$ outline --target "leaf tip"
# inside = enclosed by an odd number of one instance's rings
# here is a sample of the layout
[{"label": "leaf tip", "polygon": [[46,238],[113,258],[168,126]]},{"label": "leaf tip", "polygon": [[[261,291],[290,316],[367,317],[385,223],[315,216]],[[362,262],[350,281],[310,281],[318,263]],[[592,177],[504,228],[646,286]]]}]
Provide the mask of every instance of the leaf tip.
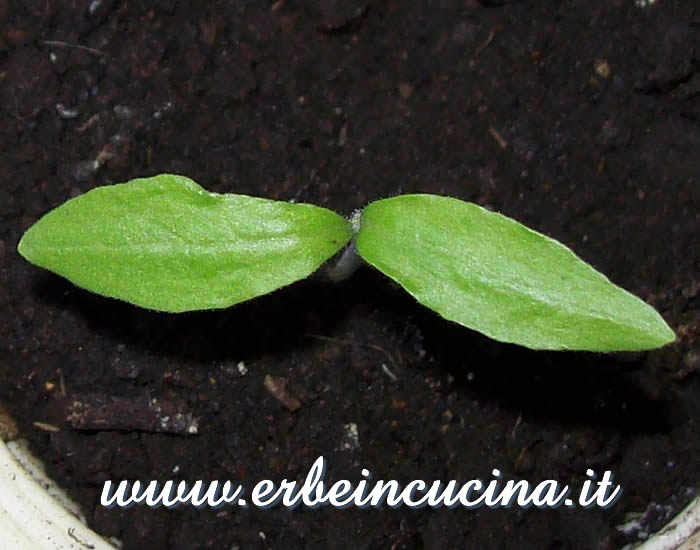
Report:
[{"label": "leaf tip", "polygon": [[33,264],[32,258],[31,235],[31,228],[29,228],[23,235],[17,245],[17,251],[23,258]]},{"label": "leaf tip", "polygon": [[677,338],[676,334],[657,311],[647,304],[645,304],[653,315],[648,316],[638,340],[634,351],[658,349],[673,343]]},{"label": "leaf tip", "polygon": [[658,337],[659,345],[656,347],[663,347],[674,342],[677,338],[676,334],[671,327],[667,324],[663,318],[659,314],[660,320],[660,325],[658,333]]}]

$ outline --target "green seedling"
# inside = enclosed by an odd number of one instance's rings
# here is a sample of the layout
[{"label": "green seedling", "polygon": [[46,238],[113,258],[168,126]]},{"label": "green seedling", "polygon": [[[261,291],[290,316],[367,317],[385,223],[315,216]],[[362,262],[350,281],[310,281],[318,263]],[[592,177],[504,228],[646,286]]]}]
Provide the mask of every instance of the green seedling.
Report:
[{"label": "green seedling", "polygon": [[562,244],[507,217],[454,198],[423,194],[397,196],[371,203],[350,220],[324,208],[239,195],[210,193],[187,177],[166,174],[94,189],[57,207],[28,229],[17,248],[28,261],[61,275],[80,287],[149,309],[170,312],[224,308],[260,296],[309,276],[345,246],[336,274],[347,275],[359,257],[406,289],[417,301],[447,319],[496,339],[535,349],[609,351],[654,349],[674,341],[675,334],[651,306],[614,284]]}]

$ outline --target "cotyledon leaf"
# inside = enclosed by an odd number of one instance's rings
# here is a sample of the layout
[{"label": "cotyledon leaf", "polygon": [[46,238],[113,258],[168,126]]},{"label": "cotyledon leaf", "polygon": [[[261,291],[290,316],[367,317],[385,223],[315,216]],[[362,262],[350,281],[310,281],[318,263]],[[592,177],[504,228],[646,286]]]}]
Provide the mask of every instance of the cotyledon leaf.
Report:
[{"label": "cotyledon leaf", "polygon": [[241,195],[210,193],[185,176],[164,174],[94,189],[65,203],[47,214],[26,231],[17,249],[30,262],[61,275],[80,287],[146,308],[170,312],[222,308],[265,294],[308,276],[348,242],[352,234],[349,223],[341,216],[327,209],[307,204],[295,204]]},{"label": "cotyledon leaf", "polygon": [[532,230],[512,219],[458,199],[432,195],[404,195],[371,203],[363,210],[356,245],[359,255],[370,264],[397,282],[421,303],[448,319],[500,341],[519,344],[533,349],[609,351],[636,350],[657,348],[673,341],[676,336],[656,311],[637,297],[617,286],[559,242]]}]

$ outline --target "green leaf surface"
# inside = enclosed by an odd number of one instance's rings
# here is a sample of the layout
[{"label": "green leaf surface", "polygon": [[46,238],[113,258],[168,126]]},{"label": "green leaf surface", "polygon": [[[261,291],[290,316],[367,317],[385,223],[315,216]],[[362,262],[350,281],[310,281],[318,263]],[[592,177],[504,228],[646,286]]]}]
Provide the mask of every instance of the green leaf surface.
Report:
[{"label": "green leaf surface", "polygon": [[150,309],[170,312],[222,308],[265,294],[308,276],[347,243],[352,233],[349,223],[341,216],[326,209],[306,204],[295,204],[246,196],[210,193],[186,177],[164,174],[125,183],[97,188],[68,201],[43,217],[27,231],[18,246],[18,251],[29,261],[65,277],[80,287]]},{"label": "green leaf surface", "polygon": [[356,245],[360,257],[397,282],[421,303],[446,318],[500,341],[519,344],[533,349],[609,351],[638,350],[660,347],[675,340],[674,333],[655,310],[638,298],[614,284],[560,243],[500,214],[491,212],[477,205],[451,198],[431,195],[404,195],[371,203],[364,209]]}]

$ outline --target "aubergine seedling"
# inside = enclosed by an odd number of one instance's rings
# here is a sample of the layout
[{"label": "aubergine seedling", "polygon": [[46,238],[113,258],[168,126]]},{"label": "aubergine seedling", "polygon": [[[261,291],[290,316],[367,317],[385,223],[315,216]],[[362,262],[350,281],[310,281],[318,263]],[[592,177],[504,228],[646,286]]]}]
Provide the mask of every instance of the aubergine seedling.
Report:
[{"label": "aubergine seedling", "polygon": [[560,243],[502,215],[457,199],[427,194],[404,195],[371,202],[351,221],[325,208],[240,195],[211,193],[184,176],[164,174],[120,184],[96,188],[55,208],[27,230],[18,246],[19,253],[32,263],[49,270],[90,291],[150,309],[171,312],[224,308],[273,291],[308,276],[348,244],[346,261],[351,267],[353,253],[398,283],[420,303],[444,317],[500,341],[514,343],[534,349],[608,351],[655,349],[674,341],[675,334],[651,306],[614,284]]}]

